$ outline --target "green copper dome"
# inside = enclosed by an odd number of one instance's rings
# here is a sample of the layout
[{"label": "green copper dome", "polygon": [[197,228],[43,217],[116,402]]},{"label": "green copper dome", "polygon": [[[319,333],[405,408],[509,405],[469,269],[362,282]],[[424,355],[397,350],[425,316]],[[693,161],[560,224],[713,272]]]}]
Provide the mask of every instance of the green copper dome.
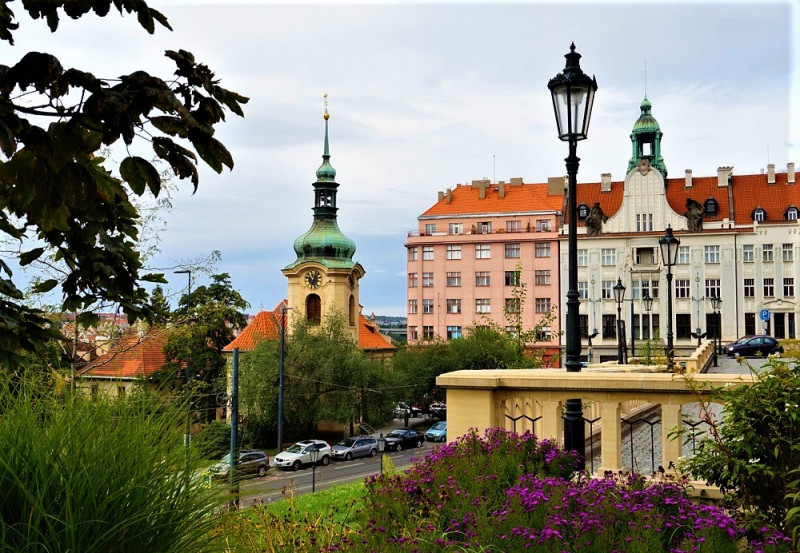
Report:
[{"label": "green copper dome", "polygon": [[651,115],[652,103],[645,97],[640,106],[641,114],[634,124],[630,137],[632,142],[632,156],[629,161],[627,172],[637,168],[642,160],[646,160],[652,167],[660,172],[666,181],[667,171],[661,152],[661,139],[663,135],[658,121]]},{"label": "green copper dome", "polygon": [[325,131],[323,161],[316,173],[317,180],[314,184],[315,202],[313,210],[314,218],[310,229],[294,241],[294,250],[298,258],[285,269],[291,269],[305,262],[314,261],[330,268],[352,268],[355,264],[352,259],[356,249],[355,242],[343,234],[338,227],[336,200],[338,185],[335,181],[336,171],[330,164],[329,159],[328,121],[329,115],[326,107],[325,116]]},{"label": "green copper dome", "polygon": [[652,106],[648,99],[646,97],[642,102],[640,107],[641,109],[641,115],[634,124],[632,132],[634,133],[647,132],[655,132],[660,130],[660,127],[656,119],[650,114]]}]

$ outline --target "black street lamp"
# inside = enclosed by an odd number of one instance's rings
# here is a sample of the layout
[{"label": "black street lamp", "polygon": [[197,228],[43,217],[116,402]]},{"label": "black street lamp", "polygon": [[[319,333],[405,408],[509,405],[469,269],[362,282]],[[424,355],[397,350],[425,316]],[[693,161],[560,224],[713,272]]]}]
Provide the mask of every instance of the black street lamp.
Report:
[{"label": "black street lamp", "polygon": [[317,444],[311,446],[312,448],[310,452],[310,458],[312,466],[312,493],[315,493],[316,469],[317,465],[319,461],[319,450]]},{"label": "black street lamp", "polygon": [[[721,316],[719,311],[721,307],[722,299],[716,295],[712,295],[710,299],[711,299],[712,308],[714,312],[716,325],[716,332],[714,338],[714,367],[718,367],[718,354],[721,349]],[[717,346],[717,339],[719,339],[719,347]]]},{"label": "black street lamp", "polygon": [[281,327],[280,346],[279,369],[279,380],[278,384],[279,388],[278,401],[277,441],[277,450],[279,454],[282,451],[283,439],[283,422],[284,392],[285,347],[286,319],[288,309],[285,303],[281,307]]},{"label": "black street lamp", "polygon": [[653,298],[648,295],[650,294],[646,291],[644,297],[643,295],[643,300],[645,311],[649,314],[652,308],[653,302]]},{"label": "black street lamp", "polygon": [[[577,141],[586,139],[597,85],[595,78],[584,74],[579,65],[581,55],[575,51],[575,46],[572,42],[569,53],[565,54],[566,62],[565,69],[548,82],[548,87],[551,93],[560,140],[569,142],[569,155],[565,159],[568,176],[568,275],[566,333],[566,354],[565,367],[567,372],[581,372],[580,354],[579,297],[578,286],[577,249],[577,203],[576,199],[577,173],[580,159],[576,156]],[[582,400],[578,399],[567,399],[564,432],[564,445],[566,449],[577,451],[585,469],[585,432],[582,408]]]},{"label": "black street lamp", "polygon": [[591,365],[593,361],[593,346],[592,341],[600,332],[594,327],[592,334],[588,336],[588,347],[587,364]]},{"label": "black street lamp", "polygon": [[668,226],[663,237],[659,239],[662,259],[667,267],[667,304],[668,310],[667,317],[667,336],[666,353],[668,360],[668,370],[674,370],[673,318],[672,307],[672,266],[676,264],[680,240],[674,236],[670,225]]},{"label": "black street lamp", "polygon": [[384,435],[380,432],[378,439],[378,449],[380,460],[380,474],[383,474],[383,457],[385,450],[385,445],[386,441]]},{"label": "black street lamp", "polygon": [[624,298],[626,288],[622,283],[620,278],[618,276],[618,283],[613,288],[615,300],[617,304],[617,331],[618,353],[618,363],[625,363],[623,348],[624,333],[621,316],[621,309]]}]

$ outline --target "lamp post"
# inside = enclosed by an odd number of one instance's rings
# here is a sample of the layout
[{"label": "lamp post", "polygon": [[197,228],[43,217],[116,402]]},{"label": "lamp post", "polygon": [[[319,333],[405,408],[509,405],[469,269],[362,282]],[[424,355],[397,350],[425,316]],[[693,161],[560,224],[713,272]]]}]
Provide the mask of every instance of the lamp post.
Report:
[{"label": "lamp post", "polygon": [[593,346],[592,341],[600,332],[594,327],[592,334],[588,336],[588,346],[587,365],[591,365],[593,361]]},{"label": "lamp post", "polygon": [[665,234],[659,241],[662,259],[667,267],[667,304],[668,310],[667,317],[667,336],[666,353],[668,360],[668,370],[674,370],[673,316],[672,309],[672,266],[676,264],[678,248],[680,244],[680,240],[674,236],[670,225],[666,228]]},{"label": "lamp post", "polygon": [[380,460],[380,474],[383,474],[383,457],[385,449],[385,436],[381,433],[378,438],[378,449]]},{"label": "lamp post", "polygon": [[704,296],[700,296],[700,278],[697,274],[695,279],[696,285],[696,292],[697,298],[691,297],[692,301],[696,302],[696,316],[697,326],[696,331],[693,336],[697,338],[698,349],[700,347],[702,338],[706,336],[708,332],[704,333],[701,333],[700,322],[700,304],[705,298]]},{"label": "lamp post", "polygon": [[[719,310],[720,310],[722,301],[718,296],[714,295],[710,298],[711,300],[712,308],[714,312],[716,325],[716,332],[714,338],[714,367],[718,367],[718,354],[721,347],[721,318]],[[717,339],[719,339],[719,348],[717,344]]]},{"label": "lamp post", "polygon": [[[187,449],[187,467],[188,465],[188,448],[190,444],[190,421],[191,405],[188,399],[190,376],[190,359],[191,357],[190,350],[187,350],[185,376],[185,382],[187,394],[187,412],[186,425],[184,437],[184,445]],[[175,271],[174,274],[188,274],[187,311],[187,313],[190,306],[192,286],[192,273],[191,269],[184,269]]]},{"label": "lamp post", "polygon": [[[580,354],[579,305],[577,255],[577,203],[576,199],[577,173],[580,160],[577,156],[577,141],[586,139],[597,85],[595,78],[584,74],[579,65],[581,55],[575,51],[575,46],[572,42],[569,53],[565,54],[566,62],[565,69],[548,82],[548,88],[551,93],[559,138],[569,143],[569,155],[565,159],[568,176],[568,277],[566,331],[566,356],[565,367],[567,372],[581,372]],[[581,399],[567,399],[564,432],[564,445],[566,449],[577,451],[585,469],[585,432]]]},{"label": "lamp post", "polygon": [[315,477],[316,469],[319,458],[319,448],[316,444],[311,446],[312,448],[310,452],[310,457],[312,465],[312,493],[316,492],[315,491]]},{"label": "lamp post", "polygon": [[618,283],[613,288],[614,296],[617,306],[617,321],[618,363],[625,363],[623,348],[624,333],[622,328],[621,309],[626,288],[622,283],[620,278],[618,276]]},{"label": "lamp post", "polygon": [[277,448],[279,454],[282,450],[283,426],[284,386],[285,350],[286,317],[288,308],[284,302],[281,308],[281,325],[279,371],[279,385],[278,408],[277,437]]}]

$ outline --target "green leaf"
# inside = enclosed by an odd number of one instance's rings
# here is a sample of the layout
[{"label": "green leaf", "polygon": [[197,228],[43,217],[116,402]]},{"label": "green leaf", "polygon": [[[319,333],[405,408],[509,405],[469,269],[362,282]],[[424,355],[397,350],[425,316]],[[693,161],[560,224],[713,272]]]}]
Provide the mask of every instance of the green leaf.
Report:
[{"label": "green leaf", "polygon": [[38,283],[33,286],[32,289],[34,293],[47,293],[58,285],[58,281],[55,279],[49,279]]},{"label": "green leaf", "polygon": [[27,265],[38,259],[44,252],[46,248],[36,248],[30,251],[21,253],[19,257],[19,262],[21,266]]},{"label": "green leaf", "polygon": [[171,136],[177,136],[181,138],[186,138],[188,135],[185,123],[180,118],[168,116],[158,116],[150,118],[150,122],[159,130]]},{"label": "green leaf", "polygon": [[147,186],[156,197],[160,191],[161,181],[160,175],[150,162],[140,157],[134,156],[129,156],[122,161],[120,165],[120,174],[124,180],[128,183],[136,194],[141,196],[144,192]]},{"label": "green leaf", "polygon": [[229,151],[225,148],[223,144],[212,137],[207,135],[203,135],[192,137],[190,133],[190,137],[193,145],[202,159],[217,173],[221,173],[223,164],[231,170],[233,167],[233,160]]}]

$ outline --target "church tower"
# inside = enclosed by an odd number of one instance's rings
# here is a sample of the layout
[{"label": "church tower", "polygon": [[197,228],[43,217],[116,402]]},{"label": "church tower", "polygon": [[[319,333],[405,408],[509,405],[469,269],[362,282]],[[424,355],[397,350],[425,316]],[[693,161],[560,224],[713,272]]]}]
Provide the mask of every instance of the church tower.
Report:
[{"label": "church tower", "polygon": [[326,94],[324,118],[325,126],[323,162],[316,172],[317,181],[313,184],[314,190],[313,222],[310,229],[294,241],[294,249],[297,259],[282,270],[288,280],[288,306],[293,309],[296,316],[302,316],[313,324],[319,324],[323,318],[337,311],[343,314],[354,339],[358,341],[359,315],[359,282],[366,272],[361,265],[352,260],[356,249],[354,241],[343,234],[338,227],[336,202],[338,185],[335,181],[336,171],[330,164],[328,129],[329,117]]},{"label": "church tower", "polygon": [[630,137],[632,142],[632,157],[629,162],[626,174],[642,163],[658,170],[666,182],[667,176],[667,170],[661,155],[661,139],[663,135],[658,122],[651,114],[652,105],[649,100],[645,97],[640,106],[641,114],[635,123]]}]

